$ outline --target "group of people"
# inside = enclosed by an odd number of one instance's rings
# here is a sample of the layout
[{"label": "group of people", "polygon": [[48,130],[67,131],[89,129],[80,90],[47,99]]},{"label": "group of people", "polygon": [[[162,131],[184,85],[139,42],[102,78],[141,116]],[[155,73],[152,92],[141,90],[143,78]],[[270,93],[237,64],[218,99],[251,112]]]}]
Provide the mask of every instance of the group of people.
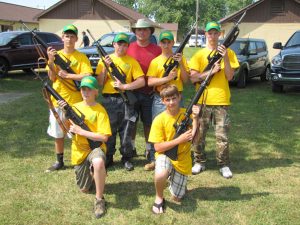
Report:
[{"label": "group of people", "polygon": [[[94,75],[87,57],[75,49],[75,44],[78,39],[78,29],[73,25],[68,25],[63,28],[62,37],[64,48],[59,51],[49,47],[47,51],[48,55],[48,76],[52,80],[54,89],[62,96],[65,101],[56,101],[52,98],[54,110],[50,110],[48,134],[55,138],[56,162],[45,171],[49,172],[64,169],[64,139],[66,135],[72,133],[71,161],[75,169],[76,181],[81,191],[86,192],[95,190],[95,216],[99,219],[105,212],[104,190],[106,174],[106,169],[114,163],[114,155],[116,151],[116,143],[117,133],[120,137],[120,152],[122,156],[121,160],[126,170],[130,171],[134,169],[133,158],[136,154],[135,140],[137,123],[140,117],[143,124],[146,147],[145,153],[148,162],[143,169],[148,170],[156,170],[154,179],[156,194],[152,210],[155,214],[165,213],[166,204],[163,193],[167,180],[170,184],[169,188],[173,201],[180,201],[185,194],[187,187],[187,177],[191,174],[197,174],[205,170],[205,139],[210,123],[214,125],[216,138],[216,156],[221,175],[226,178],[232,178],[232,173],[229,167],[229,156],[228,133],[229,124],[228,107],[230,103],[230,93],[228,81],[232,79],[235,69],[239,66],[238,61],[233,51],[217,44],[221,33],[220,25],[215,22],[209,22],[206,26],[205,32],[207,39],[206,48],[199,50],[191,59],[189,63],[181,53],[173,54],[174,36],[170,31],[165,30],[160,33],[158,45],[151,43],[150,38],[156,28],[145,19],[139,19],[132,29],[136,36],[137,40],[131,44],[128,35],[122,32],[117,34],[113,41],[114,53],[99,60],[98,66]],[[184,112],[182,91],[186,82],[191,81],[197,86],[210,74],[214,76],[204,92],[197,105],[193,105],[191,118],[192,122],[191,128],[176,138],[173,138],[175,133],[174,124],[179,123]],[[90,130],[85,129],[71,121],[68,129],[64,129],[61,122],[67,120],[64,110],[66,103],[72,106],[75,111],[84,115],[84,121]],[[54,63],[56,53],[67,59],[76,74],[67,73]],[[217,51],[224,57],[216,63],[210,71],[203,71],[208,63],[207,57],[211,51]],[[163,153],[178,146],[177,160],[172,160]],[[173,69],[169,74],[165,75],[165,64],[174,61],[178,61],[178,67]],[[121,79],[113,75],[112,65],[116,66],[122,75]],[[92,149],[88,140],[99,141],[99,147]],[[102,86],[101,104],[97,102],[99,86]],[[191,141],[193,141],[194,155],[194,164],[192,168]],[[135,98],[134,104],[127,101],[129,94],[133,94]],[[80,92],[74,85],[74,80],[80,81]]]}]

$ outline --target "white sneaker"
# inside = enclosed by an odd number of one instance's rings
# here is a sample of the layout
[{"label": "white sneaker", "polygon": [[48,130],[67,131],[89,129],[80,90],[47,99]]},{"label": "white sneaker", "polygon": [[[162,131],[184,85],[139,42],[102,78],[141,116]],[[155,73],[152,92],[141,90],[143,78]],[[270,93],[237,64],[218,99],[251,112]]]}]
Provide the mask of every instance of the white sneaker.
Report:
[{"label": "white sneaker", "polygon": [[233,175],[229,167],[227,166],[225,166],[220,169],[220,173],[221,173],[223,177],[229,179],[227,178],[232,178]]},{"label": "white sneaker", "polygon": [[192,168],[192,174],[194,175],[198,174],[203,171],[205,170],[205,165],[200,163],[195,163],[193,167]]}]

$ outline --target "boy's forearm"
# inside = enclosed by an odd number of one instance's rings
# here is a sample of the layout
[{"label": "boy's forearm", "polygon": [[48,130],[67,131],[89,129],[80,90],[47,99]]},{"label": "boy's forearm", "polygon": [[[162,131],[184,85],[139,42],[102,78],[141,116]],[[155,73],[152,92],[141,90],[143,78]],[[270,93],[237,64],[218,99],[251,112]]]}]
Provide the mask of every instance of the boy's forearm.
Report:
[{"label": "boy's forearm", "polygon": [[81,129],[81,130],[78,134],[87,138],[91,140],[96,141],[107,142],[108,138],[108,136],[106,135],[100,134],[85,130]]},{"label": "boy's forearm", "polygon": [[164,152],[171,149],[176,146],[180,144],[179,141],[178,137],[177,139],[172,139],[174,140],[159,143],[155,143],[154,145],[155,151],[160,152]]}]

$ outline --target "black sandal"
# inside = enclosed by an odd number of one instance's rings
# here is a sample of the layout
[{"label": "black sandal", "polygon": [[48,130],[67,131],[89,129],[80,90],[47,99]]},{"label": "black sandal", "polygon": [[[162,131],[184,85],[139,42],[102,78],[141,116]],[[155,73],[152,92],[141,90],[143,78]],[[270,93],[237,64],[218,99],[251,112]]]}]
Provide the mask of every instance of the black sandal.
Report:
[{"label": "black sandal", "polygon": [[[164,213],[166,208],[165,204],[165,200],[164,197],[162,202],[158,204],[159,203],[154,203],[152,208],[152,212],[155,214],[161,214]],[[157,212],[153,210],[153,207],[157,208],[158,213]],[[162,212],[162,213],[160,212],[161,210]]]}]

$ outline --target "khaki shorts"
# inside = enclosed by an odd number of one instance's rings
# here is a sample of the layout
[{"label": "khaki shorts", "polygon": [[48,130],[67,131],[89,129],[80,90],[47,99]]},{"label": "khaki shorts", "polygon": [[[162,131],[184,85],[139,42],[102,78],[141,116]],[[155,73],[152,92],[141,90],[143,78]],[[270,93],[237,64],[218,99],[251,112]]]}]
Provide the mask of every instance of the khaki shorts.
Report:
[{"label": "khaki shorts", "polygon": [[169,174],[168,180],[170,184],[169,189],[172,195],[178,198],[182,198],[185,194],[187,185],[187,176],[180,173],[175,170],[170,160],[166,155],[162,154],[156,158],[155,167],[155,173],[159,173],[163,170],[168,170]]},{"label": "khaki shorts", "polygon": [[[54,138],[64,138],[66,134],[64,132],[57,121],[52,111],[50,109],[49,120],[49,125],[47,131],[48,135]],[[59,117],[64,123],[65,119],[66,121],[64,113],[62,109],[58,107],[55,107],[55,111],[58,113]],[[67,133],[68,138],[72,138],[72,135],[69,133]]]},{"label": "khaki shorts", "polygon": [[97,148],[93,150],[92,150],[85,160],[79,165],[77,165],[74,167],[76,176],[76,182],[80,189],[90,190],[93,187],[94,183],[93,174],[92,176],[93,171],[92,160],[98,158],[102,158],[104,161],[105,163],[106,158],[105,153],[100,149],[102,148]]}]

